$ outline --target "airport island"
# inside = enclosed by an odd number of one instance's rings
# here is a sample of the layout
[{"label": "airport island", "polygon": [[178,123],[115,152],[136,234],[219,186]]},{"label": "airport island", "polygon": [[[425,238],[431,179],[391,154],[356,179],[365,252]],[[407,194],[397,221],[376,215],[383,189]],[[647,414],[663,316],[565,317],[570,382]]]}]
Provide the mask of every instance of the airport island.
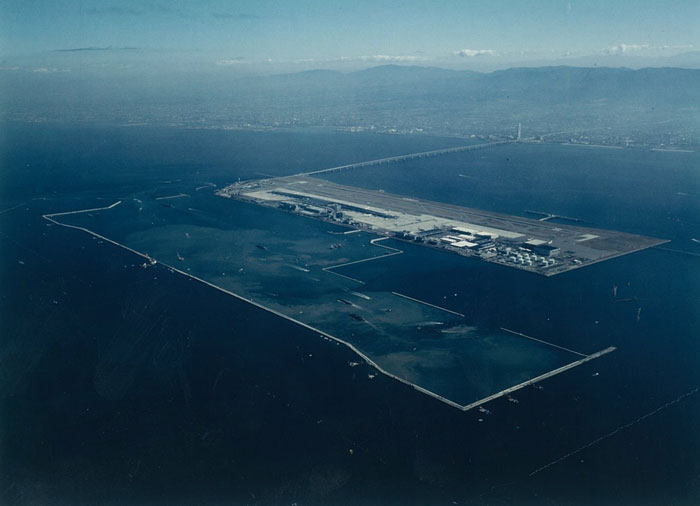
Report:
[{"label": "airport island", "polygon": [[550,276],[665,243],[665,240],[615,231],[558,223],[562,221],[581,222],[575,218],[565,217],[538,211],[524,210],[539,219],[516,216],[391,194],[381,191],[341,185],[302,174],[291,176],[234,183],[216,192],[219,196],[236,199],[278,209],[298,215],[317,219],[457,254],[524,270],[546,276]]}]

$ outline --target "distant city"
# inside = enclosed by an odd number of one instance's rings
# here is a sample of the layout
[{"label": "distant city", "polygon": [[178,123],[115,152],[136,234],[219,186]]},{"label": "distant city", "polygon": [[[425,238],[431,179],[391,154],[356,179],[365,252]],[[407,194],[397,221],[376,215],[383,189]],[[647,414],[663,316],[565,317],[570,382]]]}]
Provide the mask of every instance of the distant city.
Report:
[{"label": "distant city", "polygon": [[147,76],[116,74],[110,81],[89,76],[67,78],[62,75],[6,73],[3,77],[13,92],[4,96],[3,119],[33,122],[92,122],[125,125],[166,125],[190,128],[259,130],[302,127],[324,127],[342,131],[445,136],[488,141],[515,139],[522,123],[522,138],[546,142],[612,146],[624,148],[699,150],[700,146],[700,70],[664,68],[634,70],[603,68],[547,67],[532,69],[512,69],[485,74],[432,68],[387,65],[350,73],[323,70],[281,75],[235,78],[215,74],[186,78],[177,75],[173,83],[155,85]]}]

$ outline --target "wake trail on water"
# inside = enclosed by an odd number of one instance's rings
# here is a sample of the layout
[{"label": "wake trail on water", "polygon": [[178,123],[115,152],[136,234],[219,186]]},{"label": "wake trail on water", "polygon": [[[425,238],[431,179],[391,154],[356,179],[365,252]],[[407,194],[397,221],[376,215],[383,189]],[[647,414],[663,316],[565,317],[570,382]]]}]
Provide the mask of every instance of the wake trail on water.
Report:
[{"label": "wake trail on water", "polygon": [[700,390],[700,386],[695,388],[683,394],[674,400],[668,402],[628,423],[623,425],[608,433],[560,457],[532,471],[528,476],[533,476],[542,471],[565,460],[572,456],[605,440],[630,427],[635,425],[652,416],[680,402],[686,398],[695,394]]}]

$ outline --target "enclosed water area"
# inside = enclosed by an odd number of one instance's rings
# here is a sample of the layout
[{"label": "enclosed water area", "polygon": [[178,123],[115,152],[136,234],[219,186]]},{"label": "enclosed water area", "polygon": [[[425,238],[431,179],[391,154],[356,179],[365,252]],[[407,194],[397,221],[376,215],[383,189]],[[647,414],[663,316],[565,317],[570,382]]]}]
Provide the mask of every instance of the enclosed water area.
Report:
[{"label": "enclosed water area", "polygon": [[[381,372],[459,409],[471,409],[500,395],[508,394],[615,350],[600,338],[577,347],[570,347],[562,336],[545,339],[506,327],[503,321],[484,321],[460,312],[464,306],[454,304],[451,293],[441,293],[438,288],[449,275],[443,267],[459,262],[479,262],[465,257],[446,261],[447,252],[424,250],[420,247],[335,225],[216,197],[211,186],[171,185],[132,195],[106,208],[46,216],[53,222],[85,230],[129,249],[136,253],[135,264],[150,269],[157,264],[235,296],[319,332],[321,337],[346,345]],[[427,267],[433,281],[407,289],[375,274],[389,271],[409,279]],[[507,288],[502,299],[508,300]]]}]

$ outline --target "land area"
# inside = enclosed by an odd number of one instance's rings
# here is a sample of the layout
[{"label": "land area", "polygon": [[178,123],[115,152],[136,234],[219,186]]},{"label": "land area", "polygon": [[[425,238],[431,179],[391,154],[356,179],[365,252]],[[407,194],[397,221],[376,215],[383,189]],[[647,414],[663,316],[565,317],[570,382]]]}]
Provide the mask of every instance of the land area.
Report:
[{"label": "land area", "polygon": [[449,136],[464,139],[499,140],[515,138],[517,123],[522,122],[524,132],[542,141],[648,149],[700,150],[700,126],[697,121],[700,101],[700,70],[696,68],[599,68],[566,67],[514,68],[486,73],[414,66],[385,65],[352,72],[319,70],[272,75],[242,76],[228,68],[202,68],[189,74],[178,73],[168,76],[156,70],[160,62],[146,62],[109,70],[106,77],[97,79],[86,64],[91,52],[56,54],[56,65],[71,72],[37,72],[19,65],[16,70],[0,69],[0,84],[7,92],[0,95],[0,118],[31,122],[94,122],[122,125],[163,125],[202,129],[261,130],[296,127],[329,127],[340,131]]},{"label": "land area", "polygon": [[664,243],[665,240],[620,232],[555,223],[548,220],[582,221],[577,218],[566,217],[531,211],[535,215],[542,215],[541,219],[532,219],[407,197],[384,192],[342,185],[304,175],[293,176],[234,183],[217,192],[220,196],[239,199],[261,205],[274,207],[299,215],[342,224],[358,229],[413,242],[426,246],[550,276]]}]

